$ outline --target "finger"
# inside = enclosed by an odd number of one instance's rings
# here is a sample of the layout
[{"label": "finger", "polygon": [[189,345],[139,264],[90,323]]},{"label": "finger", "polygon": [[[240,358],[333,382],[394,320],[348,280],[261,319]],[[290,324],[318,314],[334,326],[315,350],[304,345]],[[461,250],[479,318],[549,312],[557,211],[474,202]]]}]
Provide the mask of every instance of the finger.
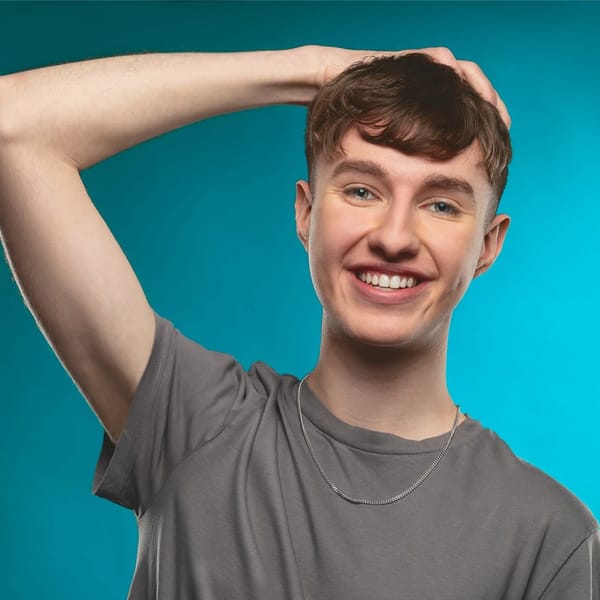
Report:
[{"label": "finger", "polygon": [[508,128],[510,128],[512,121],[511,117],[505,104],[502,99],[498,95],[498,103],[497,107],[503,120]]},{"label": "finger", "polygon": [[464,78],[471,84],[478,93],[496,107],[507,127],[510,127],[511,119],[506,106],[504,102],[483,71],[477,64],[471,61],[459,61],[462,68]]},{"label": "finger", "polygon": [[459,69],[459,62],[454,55],[448,48],[444,47],[436,47],[434,48],[428,48],[423,51],[426,52],[432,56],[437,62],[450,66],[458,71]]},{"label": "finger", "polygon": [[499,98],[496,91],[490,81],[480,67],[475,63],[471,61],[459,61],[460,66],[463,76],[482,97],[487,100],[495,106],[497,106],[497,101]]},{"label": "finger", "polygon": [[497,107],[499,96],[486,75],[476,63],[472,61],[458,60],[448,48],[442,47],[428,48],[420,51],[427,53],[437,62],[451,67],[464,79],[468,81],[473,88],[485,99]]},{"label": "finger", "polygon": [[455,70],[460,72],[459,62],[448,48],[444,47],[430,47],[432,48],[412,49],[407,49],[393,53],[399,55],[403,55],[413,53],[420,53],[429,55],[436,62],[449,66]]}]

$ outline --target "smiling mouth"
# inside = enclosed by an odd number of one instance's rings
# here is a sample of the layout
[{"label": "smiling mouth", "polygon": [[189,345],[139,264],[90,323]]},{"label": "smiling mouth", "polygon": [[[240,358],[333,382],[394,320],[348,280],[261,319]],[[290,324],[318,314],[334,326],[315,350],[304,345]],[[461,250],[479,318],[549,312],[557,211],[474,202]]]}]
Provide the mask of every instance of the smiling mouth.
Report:
[{"label": "smiling mouth", "polygon": [[394,290],[409,289],[417,286],[424,280],[420,280],[413,276],[388,275],[386,274],[366,272],[355,272],[354,274],[357,279],[366,284],[377,289]]}]

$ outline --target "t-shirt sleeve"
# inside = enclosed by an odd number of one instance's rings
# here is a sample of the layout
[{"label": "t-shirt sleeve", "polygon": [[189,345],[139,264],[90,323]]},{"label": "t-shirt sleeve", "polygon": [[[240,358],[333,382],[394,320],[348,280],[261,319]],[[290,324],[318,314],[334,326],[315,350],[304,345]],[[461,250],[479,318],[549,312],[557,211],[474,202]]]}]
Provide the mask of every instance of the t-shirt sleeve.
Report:
[{"label": "t-shirt sleeve", "polygon": [[214,438],[228,426],[249,395],[258,395],[241,364],[228,354],[212,351],[181,334],[172,323],[155,312],[156,328],[152,351],[130,407],[123,430],[115,446],[105,432],[99,458],[96,466],[92,491],[96,495],[134,510],[139,517],[176,466],[199,447]]},{"label": "t-shirt sleeve", "polygon": [[539,600],[600,600],[600,530],[596,530],[580,544],[566,560],[542,594]]}]

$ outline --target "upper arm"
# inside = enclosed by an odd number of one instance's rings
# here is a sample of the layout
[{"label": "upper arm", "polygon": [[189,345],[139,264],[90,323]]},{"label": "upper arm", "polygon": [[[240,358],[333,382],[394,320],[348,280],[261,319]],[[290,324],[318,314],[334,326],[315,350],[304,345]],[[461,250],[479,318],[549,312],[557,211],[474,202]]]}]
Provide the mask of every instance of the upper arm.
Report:
[{"label": "upper arm", "polygon": [[574,600],[600,600],[600,530],[596,530],[581,543],[568,557],[542,593],[539,600],[561,600],[565,599]]},{"label": "upper arm", "polygon": [[44,148],[13,141],[7,142],[0,143],[0,232],[7,259],[23,297],[47,341],[114,441],[120,434],[131,402],[151,353],[155,331],[154,313],[128,260],[89,197],[75,166]]}]

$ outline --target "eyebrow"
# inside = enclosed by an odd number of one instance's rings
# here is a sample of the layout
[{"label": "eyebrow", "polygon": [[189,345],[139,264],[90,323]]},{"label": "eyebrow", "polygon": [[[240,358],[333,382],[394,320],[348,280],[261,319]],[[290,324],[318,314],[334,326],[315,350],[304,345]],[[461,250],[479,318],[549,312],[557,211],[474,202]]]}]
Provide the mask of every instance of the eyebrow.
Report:
[{"label": "eyebrow", "polygon": [[[431,189],[438,189],[446,191],[452,191],[461,193],[472,198],[474,197],[474,192],[473,188],[469,182],[462,178],[438,174],[427,175],[420,188],[422,192]],[[374,176],[383,180],[389,183],[390,179],[388,174],[380,165],[375,162],[367,160],[342,160],[333,170],[332,177],[336,177],[344,173],[353,172],[357,172]]]},{"label": "eyebrow", "polygon": [[365,160],[343,160],[337,164],[332,174],[332,177],[336,177],[341,174],[348,172],[358,172],[372,175],[379,178],[387,180],[387,174],[376,162]]},{"label": "eyebrow", "polygon": [[425,180],[423,184],[423,189],[440,189],[446,191],[461,193],[472,198],[474,197],[474,192],[473,188],[469,182],[463,178],[453,177],[442,175],[430,175]]}]

